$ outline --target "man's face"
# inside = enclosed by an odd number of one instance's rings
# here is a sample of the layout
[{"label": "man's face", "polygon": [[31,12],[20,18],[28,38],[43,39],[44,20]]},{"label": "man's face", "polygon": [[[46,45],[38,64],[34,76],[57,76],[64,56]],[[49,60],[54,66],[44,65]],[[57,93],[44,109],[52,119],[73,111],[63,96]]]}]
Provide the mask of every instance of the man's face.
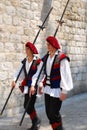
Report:
[{"label": "man's face", "polygon": [[55,49],[51,44],[47,42],[47,48],[49,52],[51,52],[55,50]]},{"label": "man's face", "polygon": [[31,56],[29,55],[33,54],[30,48],[29,47],[25,47],[25,51],[27,56]]}]

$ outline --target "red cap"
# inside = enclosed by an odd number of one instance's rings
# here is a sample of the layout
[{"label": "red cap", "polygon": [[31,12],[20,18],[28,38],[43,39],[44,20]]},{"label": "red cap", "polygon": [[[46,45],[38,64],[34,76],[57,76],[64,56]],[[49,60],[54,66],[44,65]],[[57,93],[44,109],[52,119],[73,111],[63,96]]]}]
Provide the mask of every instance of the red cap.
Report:
[{"label": "red cap", "polygon": [[46,38],[46,41],[51,44],[54,48],[59,49],[60,49],[60,45],[57,39],[53,36],[50,36]]},{"label": "red cap", "polygon": [[30,48],[33,53],[34,54],[38,54],[38,52],[35,46],[35,45],[30,42],[27,42],[25,45],[25,46]]}]

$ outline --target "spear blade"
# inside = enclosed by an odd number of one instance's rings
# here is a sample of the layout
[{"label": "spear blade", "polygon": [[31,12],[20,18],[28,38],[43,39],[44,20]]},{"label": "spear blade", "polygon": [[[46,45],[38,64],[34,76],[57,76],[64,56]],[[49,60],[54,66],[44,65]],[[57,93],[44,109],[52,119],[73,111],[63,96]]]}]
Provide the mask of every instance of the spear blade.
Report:
[{"label": "spear blade", "polygon": [[38,36],[39,36],[41,30],[43,30],[45,28],[44,25],[50,14],[53,8],[52,6],[48,13],[46,17],[41,26],[39,26],[39,30],[36,35],[35,39],[34,39],[33,43],[34,45],[36,41]]},{"label": "spear blade", "polygon": [[68,0],[64,9],[61,17],[59,21],[60,23],[58,25],[54,34],[54,38],[55,37],[58,31],[60,24],[61,22],[62,24],[63,15],[64,17],[65,12],[70,0]]}]

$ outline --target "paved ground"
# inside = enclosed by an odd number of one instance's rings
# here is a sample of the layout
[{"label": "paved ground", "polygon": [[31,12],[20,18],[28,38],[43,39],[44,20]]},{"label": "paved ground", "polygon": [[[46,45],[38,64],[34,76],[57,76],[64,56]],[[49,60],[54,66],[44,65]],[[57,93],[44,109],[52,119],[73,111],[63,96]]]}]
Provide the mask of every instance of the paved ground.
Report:
[{"label": "paved ground", "polygon": [[[67,99],[67,100],[63,102],[63,104],[61,112],[63,118],[63,122],[65,130],[87,130],[87,93],[82,94],[78,95],[77,95]],[[19,125],[20,120],[22,115],[21,114],[13,117],[4,118],[6,117],[0,117],[0,130],[26,130],[29,126],[30,128],[31,123],[27,115],[26,118],[25,118],[21,127]],[[37,108],[39,116],[42,118],[42,124],[40,130],[51,130],[51,127],[50,127],[47,119],[45,113],[44,106],[39,107],[41,108]]]}]

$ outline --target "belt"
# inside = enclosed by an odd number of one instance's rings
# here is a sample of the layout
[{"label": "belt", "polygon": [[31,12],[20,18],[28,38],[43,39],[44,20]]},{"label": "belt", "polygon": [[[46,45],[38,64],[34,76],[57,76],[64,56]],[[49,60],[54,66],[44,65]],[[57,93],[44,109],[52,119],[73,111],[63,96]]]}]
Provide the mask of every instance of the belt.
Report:
[{"label": "belt", "polygon": [[[50,81],[50,76],[47,75],[46,78],[46,80]],[[51,87],[51,84],[47,83],[46,84],[46,85]]]},{"label": "belt", "polygon": [[46,85],[51,87],[51,84],[46,83]]},{"label": "belt", "polygon": [[50,76],[46,76],[46,77],[49,81],[50,77]]}]

